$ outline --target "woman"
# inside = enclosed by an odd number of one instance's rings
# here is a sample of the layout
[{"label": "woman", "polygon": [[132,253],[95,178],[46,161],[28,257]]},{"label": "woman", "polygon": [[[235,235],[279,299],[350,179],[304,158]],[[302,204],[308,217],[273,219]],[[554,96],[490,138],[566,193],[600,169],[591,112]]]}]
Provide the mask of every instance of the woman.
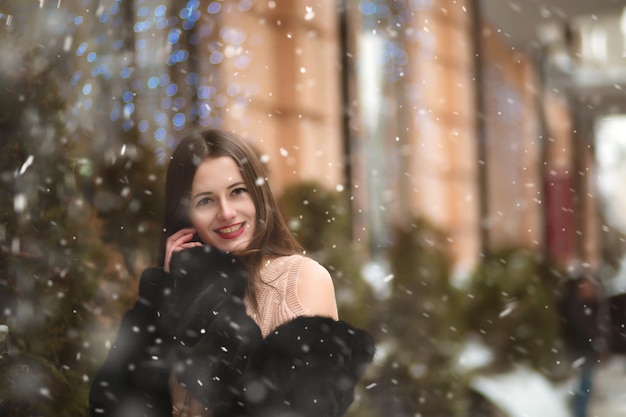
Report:
[{"label": "woman", "polygon": [[123,318],[115,344],[94,380],[90,394],[90,407],[93,416],[248,416],[252,417],[290,415],[313,416],[341,416],[352,402],[354,386],[373,356],[374,346],[368,334],[339,320],[332,281],[328,271],[315,261],[302,255],[301,249],[288,230],[268,185],[264,168],[258,156],[248,144],[233,134],[217,130],[208,130],[185,137],[174,152],[168,166],[164,223],[157,268],[148,268],[142,275],[137,303]]}]

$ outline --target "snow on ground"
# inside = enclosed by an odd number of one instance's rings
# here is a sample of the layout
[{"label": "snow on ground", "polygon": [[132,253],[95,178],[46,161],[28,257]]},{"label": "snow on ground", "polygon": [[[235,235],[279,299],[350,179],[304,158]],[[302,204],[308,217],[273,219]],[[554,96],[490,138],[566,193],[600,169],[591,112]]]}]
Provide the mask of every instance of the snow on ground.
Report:
[{"label": "snow on ground", "polygon": [[592,398],[588,415],[591,417],[622,417],[626,415],[626,356],[622,355],[614,355],[597,368],[594,378],[594,382]]},{"label": "snow on ground", "polygon": [[459,370],[467,372],[475,371],[475,375],[470,382],[472,387],[509,417],[571,417],[568,405],[573,380],[559,387],[554,384],[538,372],[530,368],[522,366],[516,366],[511,372],[496,374],[480,374],[480,369],[486,367],[493,359],[493,352],[479,338],[469,338],[462,349],[458,362]]},{"label": "snow on ground", "polygon": [[[569,406],[575,379],[561,385],[554,385],[540,374],[531,369],[520,366],[511,372],[503,374],[477,376],[471,382],[474,389],[490,401],[509,417],[568,417],[572,416]],[[611,357],[599,366],[594,375],[594,382],[592,396],[588,414],[589,417],[622,417],[626,415],[626,356],[621,355]]]},{"label": "snow on ground", "polygon": [[538,372],[522,366],[518,366],[512,371],[508,373],[489,375],[480,375],[472,379],[471,384],[474,389],[488,399],[508,416],[513,417],[570,417],[570,414],[567,401],[568,397],[568,387],[558,387],[554,385]]}]

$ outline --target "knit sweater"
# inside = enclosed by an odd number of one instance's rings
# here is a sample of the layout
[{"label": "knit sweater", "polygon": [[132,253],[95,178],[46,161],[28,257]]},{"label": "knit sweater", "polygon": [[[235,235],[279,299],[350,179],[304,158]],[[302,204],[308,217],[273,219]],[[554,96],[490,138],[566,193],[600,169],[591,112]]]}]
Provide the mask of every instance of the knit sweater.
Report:
[{"label": "knit sweater", "polygon": [[[298,316],[304,315],[305,311],[301,304],[297,294],[297,284],[301,266],[305,262],[316,262],[311,259],[301,255],[292,255],[273,259],[265,264],[260,273],[261,282],[256,285],[257,308],[255,308],[249,299],[243,298],[247,313],[260,327],[263,337],[267,336],[274,328]],[[170,378],[170,387],[172,395],[173,410],[172,417],[212,417],[204,404],[197,400],[178,383],[173,374]]]}]

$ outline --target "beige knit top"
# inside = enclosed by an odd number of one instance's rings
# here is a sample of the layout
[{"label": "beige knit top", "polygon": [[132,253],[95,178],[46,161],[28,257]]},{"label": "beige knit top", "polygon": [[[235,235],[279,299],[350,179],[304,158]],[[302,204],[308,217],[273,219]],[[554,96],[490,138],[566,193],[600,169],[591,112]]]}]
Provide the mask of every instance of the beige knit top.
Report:
[{"label": "beige knit top", "polygon": [[[301,266],[305,262],[316,262],[311,259],[301,255],[292,255],[273,259],[264,265],[260,274],[261,282],[257,284],[256,291],[258,309],[255,309],[251,302],[245,297],[244,302],[247,312],[260,327],[263,337],[267,336],[272,330],[285,322],[306,313],[297,296],[297,284]],[[177,382],[173,373],[170,378],[170,385],[173,407],[172,413],[173,417],[211,417],[210,413],[202,403],[198,401],[181,386]]]}]

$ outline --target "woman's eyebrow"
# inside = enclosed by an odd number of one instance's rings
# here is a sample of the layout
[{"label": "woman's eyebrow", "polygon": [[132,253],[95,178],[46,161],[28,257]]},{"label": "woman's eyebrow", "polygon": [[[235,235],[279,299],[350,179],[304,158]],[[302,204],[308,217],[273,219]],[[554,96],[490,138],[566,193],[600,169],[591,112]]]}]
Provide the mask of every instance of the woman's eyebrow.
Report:
[{"label": "woman's eyebrow", "polygon": [[231,185],[226,189],[230,189],[229,190],[231,189],[242,185],[245,186],[245,182],[241,181],[240,181],[238,182],[237,182]]},{"label": "woman's eyebrow", "polygon": [[214,193],[211,191],[203,191],[194,195],[193,194],[191,199],[194,200],[199,197],[204,196],[211,195]]}]

